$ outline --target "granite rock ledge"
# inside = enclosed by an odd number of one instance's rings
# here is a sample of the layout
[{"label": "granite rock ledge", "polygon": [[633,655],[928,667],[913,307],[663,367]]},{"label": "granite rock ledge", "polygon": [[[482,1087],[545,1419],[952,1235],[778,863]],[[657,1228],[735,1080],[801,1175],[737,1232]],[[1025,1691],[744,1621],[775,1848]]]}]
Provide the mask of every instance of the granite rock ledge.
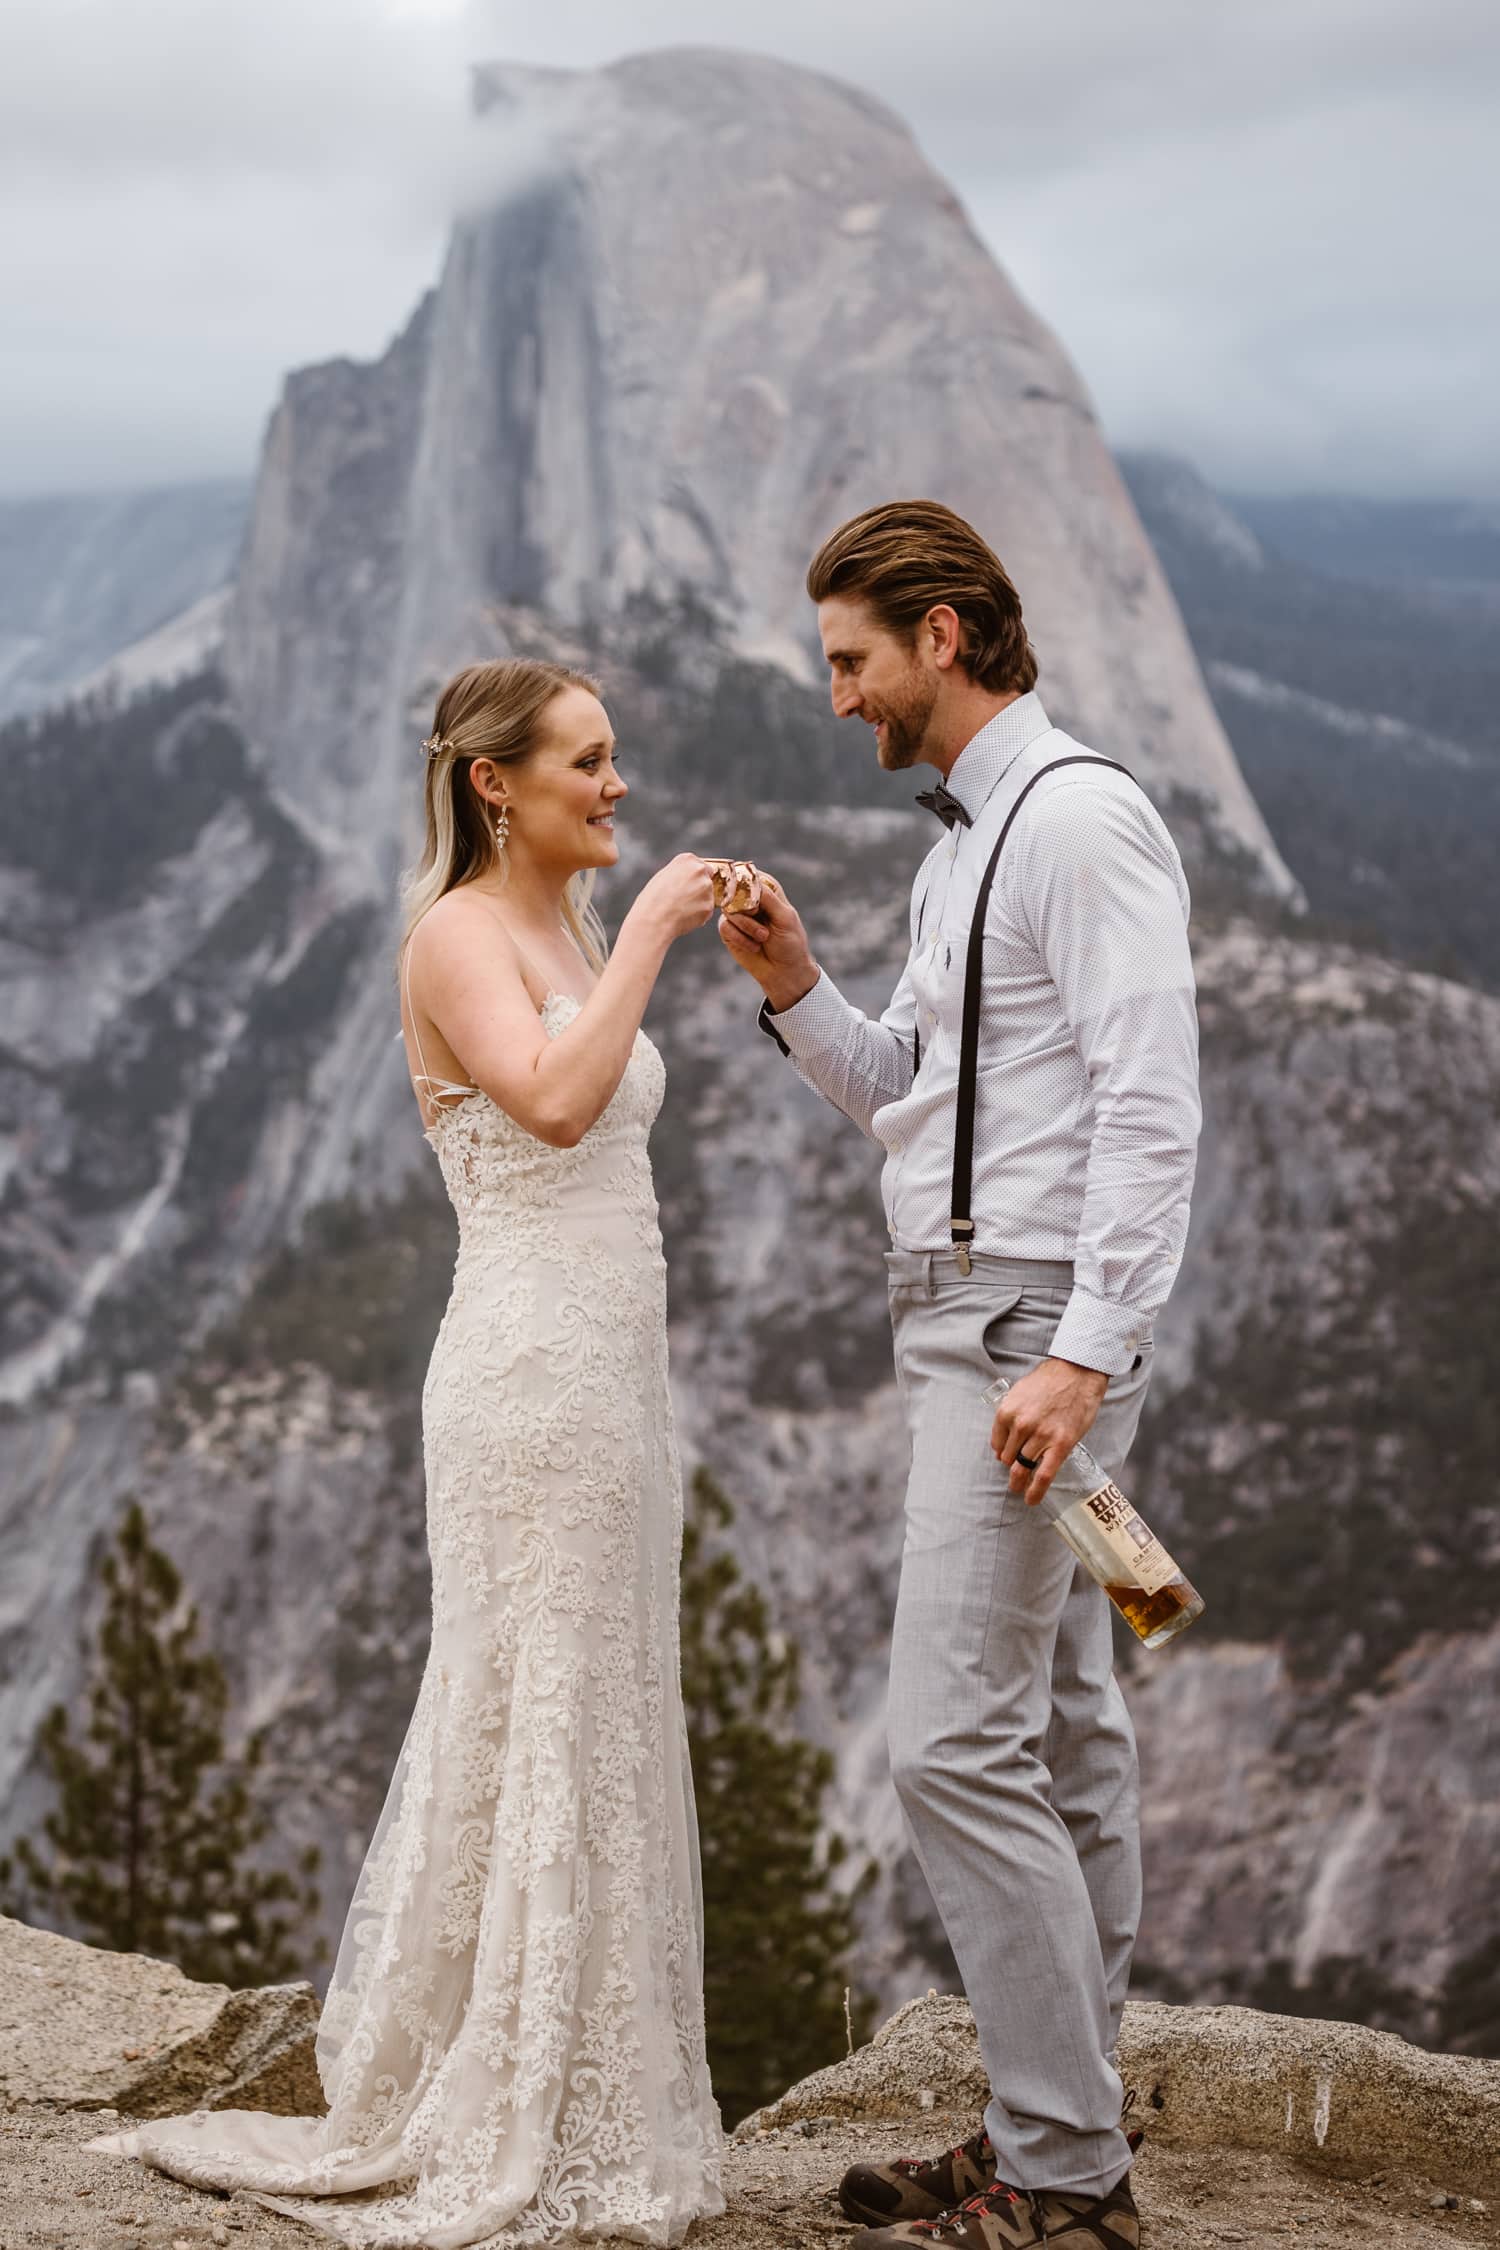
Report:
[{"label": "granite rock ledge", "polygon": [[192,1981],[172,1964],[143,1955],[108,1952],[0,1916],[0,2111],[34,2107],[111,2110],[132,2119],[171,2115],[197,2108],[249,2107],[285,2114],[317,2114],[325,2107],[315,2066],[313,2040],[319,2009],[309,1983],[240,1990]]},{"label": "granite rock ledge", "polygon": [[[1431,2053],[1391,2035],[1354,2024],[1279,2016],[1231,2006],[1195,2008],[1131,2002],[1125,2011],[1119,2055],[1121,2074],[1153,2143],[1185,2150],[1232,2149],[1276,2155],[1348,2175],[1376,2171],[1459,2182],[1475,2197],[1500,2189],[1500,2061]],[[978,2117],[988,2093],[968,2003],[954,1996],[931,1994],[906,2004],[879,2029],[870,2044],[803,2081],[737,2127],[739,2139],[815,2117],[909,2117],[928,2110]]]},{"label": "granite rock ledge", "polygon": [[[1354,2024],[1283,2017],[1235,2007],[1190,2008],[1141,2003],[1127,2005],[1119,2061],[1154,2148],[1184,2152],[1239,2151],[1343,2175],[1374,2174],[1443,2182],[1470,2198],[1500,2193],[1500,2062],[1432,2053]],[[307,2115],[324,2107],[314,2063],[317,1997],[306,1983],[241,1991],[191,1981],[172,1965],[149,1957],[106,1952],[0,1916],[0,2112],[109,2110],[131,2119],[231,2106]],[[961,1998],[931,1993],[900,2008],[865,2047],[809,2077],[740,2124],[733,2139],[742,2145],[818,2124],[978,2117],[987,2093],[971,2011]]]}]

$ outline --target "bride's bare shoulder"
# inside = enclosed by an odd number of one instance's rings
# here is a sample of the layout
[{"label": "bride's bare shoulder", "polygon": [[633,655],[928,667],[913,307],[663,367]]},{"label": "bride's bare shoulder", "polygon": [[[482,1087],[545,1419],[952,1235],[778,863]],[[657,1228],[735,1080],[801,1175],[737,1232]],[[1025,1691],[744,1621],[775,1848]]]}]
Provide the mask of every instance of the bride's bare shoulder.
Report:
[{"label": "bride's bare shoulder", "polygon": [[447,988],[455,978],[463,980],[477,970],[490,977],[510,971],[524,990],[526,982],[523,959],[498,910],[483,894],[460,887],[441,896],[423,915],[406,941],[409,970],[425,988],[435,991]]},{"label": "bride's bare shoulder", "polygon": [[486,895],[470,887],[460,886],[442,895],[425,912],[412,931],[409,944],[430,954],[446,953],[457,947],[484,946],[487,950],[514,953],[515,947],[499,909]]}]

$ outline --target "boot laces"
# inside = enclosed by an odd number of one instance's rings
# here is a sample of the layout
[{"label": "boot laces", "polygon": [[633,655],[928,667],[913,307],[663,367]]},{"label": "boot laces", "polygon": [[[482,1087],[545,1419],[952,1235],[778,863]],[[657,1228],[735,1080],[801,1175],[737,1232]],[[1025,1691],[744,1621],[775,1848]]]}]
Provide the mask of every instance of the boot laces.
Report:
[{"label": "boot laces", "polygon": [[936,2238],[963,2233],[966,2215],[983,2214],[998,2197],[1016,2205],[1024,2201],[1035,2211],[1035,2198],[1026,2192],[997,2179],[990,2187],[968,2197],[953,2211],[938,2219],[911,2221],[911,2231],[930,2235]]},{"label": "boot laces", "polygon": [[959,2144],[937,2158],[902,2158],[894,2160],[891,2169],[909,2175],[932,2169],[943,2162],[951,2162],[965,2155],[977,2155],[980,2149],[989,2147],[989,2137],[987,2131],[982,2131],[967,2142]]}]

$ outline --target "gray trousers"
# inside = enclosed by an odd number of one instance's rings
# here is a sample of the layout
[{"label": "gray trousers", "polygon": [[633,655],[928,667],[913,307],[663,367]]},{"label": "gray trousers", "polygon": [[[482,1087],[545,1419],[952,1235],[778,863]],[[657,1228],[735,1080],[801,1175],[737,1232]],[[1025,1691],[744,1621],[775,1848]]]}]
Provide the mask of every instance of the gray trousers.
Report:
[{"label": "gray trousers", "polygon": [[[914,1845],[972,2006],[993,2097],[984,2117],[1004,2180],[1034,2190],[1106,2193],[1132,2161],[1119,2122],[1123,2090],[1113,2062],[1140,1909],[1138,1782],[1133,1730],[1112,1668],[1111,1605],[1049,1523],[1086,1488],[1066,1464],[1040,1508],[1028,1508],[989,1449],[992,1415],[981,1394],[998,1373],[1015,1381],[1045,1357],[1071,1288],[1071,1265],[976,1256],[966,1279],[951,1255],[890,1252],[888,1260],[896,1365],[913,1445],[901,1577],[893,1634],[888,1723],[892,1774]],[[1149,1344],[1137,1369],[1112,1379],[1087,1444],[1107,1473],[1118,1474],[1134,1436],[1150,1372]]]}]

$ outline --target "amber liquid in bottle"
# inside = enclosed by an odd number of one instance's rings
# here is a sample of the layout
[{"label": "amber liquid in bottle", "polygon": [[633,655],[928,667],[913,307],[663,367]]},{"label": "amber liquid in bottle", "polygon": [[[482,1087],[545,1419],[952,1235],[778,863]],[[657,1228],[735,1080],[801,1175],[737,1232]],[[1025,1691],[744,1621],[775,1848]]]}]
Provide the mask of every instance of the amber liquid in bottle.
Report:
[{"label": "amber liquid in bottle", "polygon": [[[1145,1645],[1155,1649],[1175,1637],[1203,1613],[1205,1604],[1122,1491],[1107,1476],[1085,1446],[1075,1446],[1066,1465],[1070,1483],[1082,1476],[1086,1491],[1054,1520],[1054,1527]],[[985,1391],[986,1402],[996,1408],[1010,1386],[1002,1378]]]},{"label": "amber liquid in bottle", "polygon": [[1184,1577],[1180,1576],[1154,1594],[1145,1594],[1140,1587],[1113,1583],[1106,1584],[1104,1590],[1117,1609],[1146,1645],[1153,1647],[1161,1645],[1187,1626],[1201,1613],[1205,1605]]}]

